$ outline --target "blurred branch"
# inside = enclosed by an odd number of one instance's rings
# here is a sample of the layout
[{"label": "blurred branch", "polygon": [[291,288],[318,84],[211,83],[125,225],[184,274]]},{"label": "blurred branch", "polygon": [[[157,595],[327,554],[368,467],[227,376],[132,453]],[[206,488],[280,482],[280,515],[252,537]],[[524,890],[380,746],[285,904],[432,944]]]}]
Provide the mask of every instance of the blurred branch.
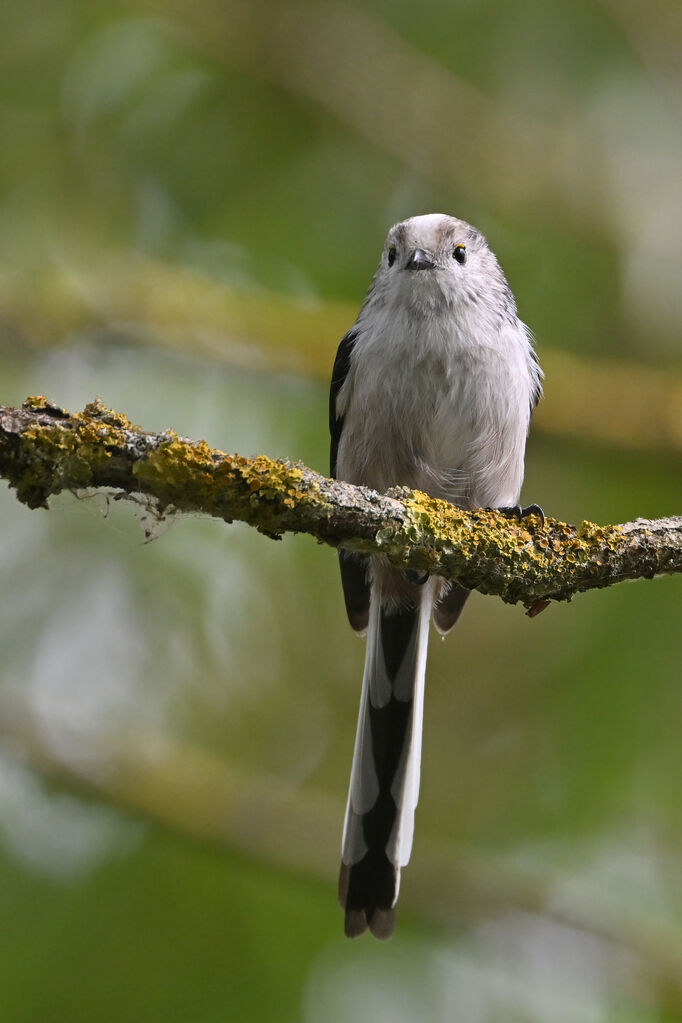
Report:
[{"label": "blurred branch", "polygon": [[[278,776],[238,772],[229,764],[193,745],[169,740],[157,733],[137,733],[107,750],[107,770],[91,769],[96,757],[74,763],[57,754],[41,730],[25,722],[8,730],[5,722],[0,723],[0,737],[46,779],[88,798],[103,799],[121,810],[185,837],[230,849],[286,869],[317,876],[328,881],[338,862],[338,805],[317,791],[303,790]],[[628,976],[642,976],[651,986],[659,1003],[677,1020],[682,1010],[682,948],[678,936],[664,924],[649,925],[609,906],[609,901],[573,887],[567,896],[564,875],[548,866],[520,865],[513,855],[491,854],[466,843],[437,844],[422,838],[419,857],[410,865],[410,883],[402,897],[413,911],[451,930],[490,914],[529,913],[602,940],[615,952],[628,952]]]},{"label": "blurred branch", "polygon": [[[136,256],[79,265],[58,264],[42,275],[14,273],[0,267],[0,327],[13,346],[45,348],[65,344],[64,337],[80,343],[84,332],[96,337],[98,331],[147,341],[163,348],[227,364],[281,370],[328,379],[337,344],[357,315],[357,306],[340,302],[302,303],[272,293],[231,287],[193,270]],[[682,379],[677,373],[612,359],[596,359],[543,347],[540,357],[548,379],[547,397],[534,414],[534,430],[565,438],[617,445],[638,450],[682,450]]]},{"label": "blurred branch", "polygon": [[160,521],[170,512],[207,514],[227,521],[242,520],[275,539],[285,532],[305,532],[328,544],[364,554],[382,553],[395,565],[442,576],[510,603],[522,602],[533,615],[551,600],[568,600],[578,592],[663,573],[682,572],[682,517],[605,526],[585,522],[579,527],[535,516],[517,522],[490,510],[465,511],[416,491],[400,488],[381,496],[370,489],[328,479],[303,465],[257,456],[252,459],[211,449],[206,442],[183,439],[170,431],[149,434],[97,401],[73,415],[41,398],[29,398],[21,409],[0,407],[0,472],[16,490],[18,499],[32,508],[47,507],[47,498],[60,492],[112,487],[123,497],[145,496]]},{"label": "blurred branch", "polygon": [[[178,0],[137,0],[135,6],[178,22],[215,59],[272,82],[330,112],[337,119],[419,175],[466,195],[474,189],[504,208],[524,204],[537,217],[543,207],[551,211],[551,219],[585,217],[593,233],[602,230],[607,236],[619,230],[608,201],[607,144],[593,141],[568,120],[561,124],[544,122],[525,113],[512,104],[496,101],[463,77],[457,75],[394,31],[388,23],[356,5],[322,0],[293,0],[285,5],[272,0],[207,0],[191,6]],[[470,168],[477,168],[473,184]]]},{"label": "blurred branch", "polygon": [[654,82],[667,92],[671,100],[679,107],[682,101],[682,69],[680,63],[680,54],[682,50],[682,9],[678,3],[665,0],[654,0],[645,6],[635,0],[601,0],[602,4],[620,27],[632,48],[638,55]]}]

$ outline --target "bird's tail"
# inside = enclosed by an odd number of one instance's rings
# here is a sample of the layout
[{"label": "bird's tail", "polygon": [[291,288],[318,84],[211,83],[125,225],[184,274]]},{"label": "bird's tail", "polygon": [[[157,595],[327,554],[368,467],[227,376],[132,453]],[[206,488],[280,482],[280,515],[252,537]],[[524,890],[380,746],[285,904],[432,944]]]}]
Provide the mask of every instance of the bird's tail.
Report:
[{"label": "bird's tail", "polygon": [[343,838],[339,898],[345,913],[345,933],[351,938],[369,929],[377,938],[389,938],[393,931],[401,868],[409,862],[419,788],[424,686],[429,622],[434,596],[434,580],[409,586],[410,598],[395,610],[382,601],[381,580],[373,580],[364,675]]}]

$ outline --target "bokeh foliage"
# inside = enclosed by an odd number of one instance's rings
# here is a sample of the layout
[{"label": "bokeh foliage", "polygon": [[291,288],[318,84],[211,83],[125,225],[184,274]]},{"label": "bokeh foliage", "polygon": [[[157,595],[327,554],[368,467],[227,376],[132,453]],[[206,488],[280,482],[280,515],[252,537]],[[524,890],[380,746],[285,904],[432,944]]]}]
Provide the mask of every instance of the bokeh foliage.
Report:
[{"label": "bokeh foliage", "polygon": [[[14,1020],[302,1020],[682,1020],[682,810],[680,580],[664,579],[582,596],[533,620],[492,600],[472,599],[460,628],[446,643],[432,642],[427,687],[423,782],[414,857],[404,876],[399,935],[387,946],[345,942],[334,900],[335,872],[364,651],[345,626],[333,553],[298,537],[273,544],[243,528],[183,519],[145,546],[141,526],[113,500],[59,498],[49,512],[29,513],[4,491],[1,507],[0,870],[2,1015]],[[10,405],[38,392],[75,409],[98,395],[150,430],[168,427],[225,449],[297,458],[324,472],[327,458],[325,369],[369,282],[387,226],[402,215],[443,209],[480,225],[499,254],[548,371],[545,401],[530,443],[525,495],[566,520],[618,521],[680,512],[680,291],[682,144],[679,131],[682,28],[677,0],[596,2],[362,3],[152,0],[48,3],[29,0],[0,11],[0,356],[1,403]]]}]

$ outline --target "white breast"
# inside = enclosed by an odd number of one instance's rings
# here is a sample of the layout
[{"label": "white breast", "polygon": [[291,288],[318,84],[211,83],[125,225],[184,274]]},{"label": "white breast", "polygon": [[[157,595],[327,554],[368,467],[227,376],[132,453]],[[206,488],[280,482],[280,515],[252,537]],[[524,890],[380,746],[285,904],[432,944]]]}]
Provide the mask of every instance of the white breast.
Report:
[{"label": "white breast", "polygon": [[468,507],[497,506],[517,503],[522,480],[524,451],[533,382],[528,338],[522,325],[505,324],[502,329],[474,332],[466,318],[412,316],[394,308],[391,314],[381,311],[372,317],[372,330],[362,330],[355,343],[349,373],[338,397],[337,412],[345,418],[336,462],[339,477],[383,491],[394,485],[407,485]]}]

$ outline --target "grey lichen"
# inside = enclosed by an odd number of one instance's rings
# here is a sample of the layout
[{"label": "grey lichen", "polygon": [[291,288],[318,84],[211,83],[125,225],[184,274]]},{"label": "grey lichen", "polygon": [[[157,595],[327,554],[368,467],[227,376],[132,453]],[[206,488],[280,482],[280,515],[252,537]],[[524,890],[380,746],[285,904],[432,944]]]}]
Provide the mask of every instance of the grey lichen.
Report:
[{"label": "grey lichen", "polygon": [[32,508],[47,507],[49,497],[59,492],[113,487],[122,496],[146,495],[162,515],[169,509],[247,522],[274,539],[286,532],[305,532],[328,544],[368,554],[380,552],[395,564],[437,574],[511,603],[522,602],[535,615],[551,600],[569,600],[579,591],[611,585],[618,581],[682,571],[682,518],[602,526],[587,521],[577,526],[533,515],[518,521],[489,510],[466,511],[422,493],[399,488],[385,495],[321,476],[305,466],[260,455],[253,458],[212,449],[204,440],[190,441],[170,431],[150,434],[97,400],[72,415],[41,396],[29,398],[20,409],[0,407],[0,472],[16,490],[18,499]]}]

